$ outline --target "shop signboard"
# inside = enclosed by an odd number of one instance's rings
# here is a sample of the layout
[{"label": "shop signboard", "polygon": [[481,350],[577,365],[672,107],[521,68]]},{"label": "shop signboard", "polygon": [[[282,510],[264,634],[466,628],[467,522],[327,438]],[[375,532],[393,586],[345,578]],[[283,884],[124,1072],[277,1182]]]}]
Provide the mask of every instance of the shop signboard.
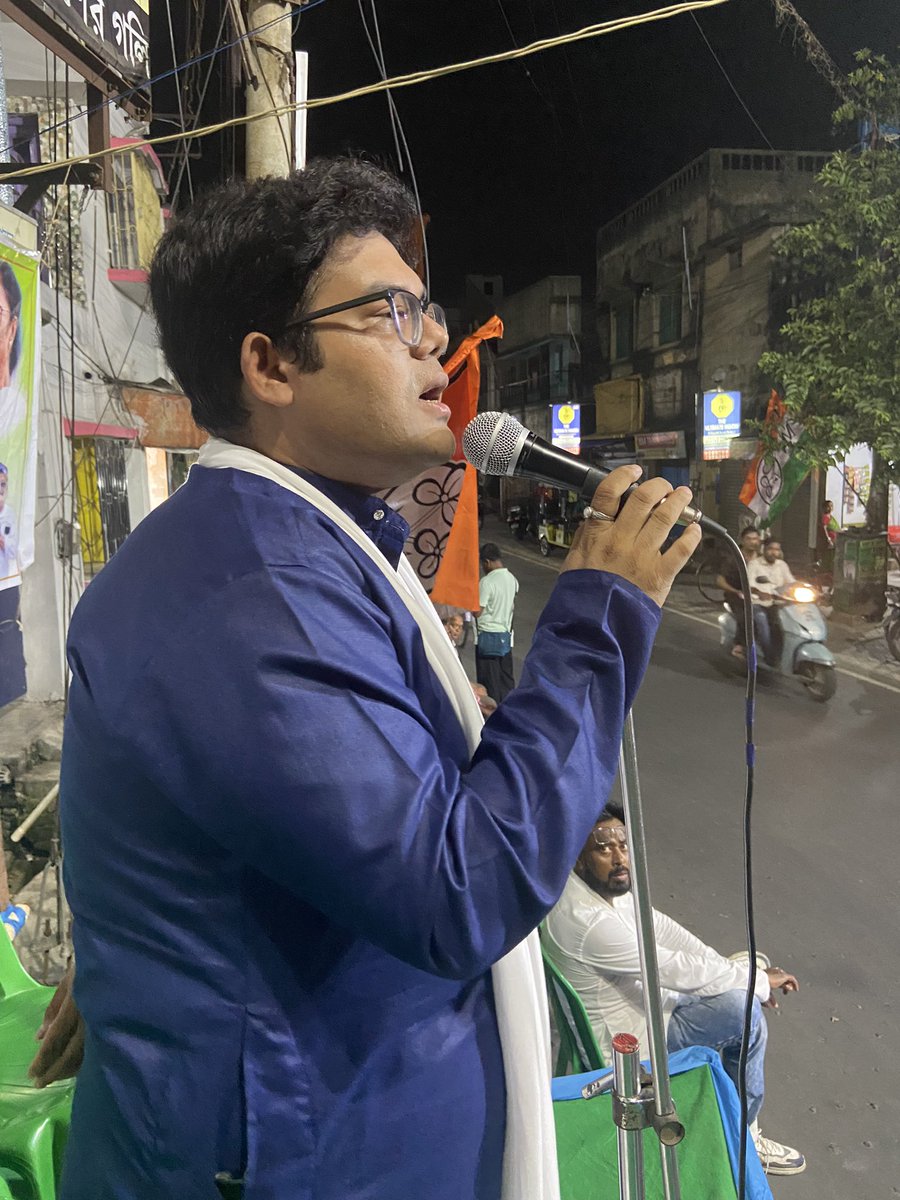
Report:
[{"label": "shop signboard", "polygon": [[580,404],[567,404],[551,405],[551,440],[553,445],[574,454],[580,454],[581,437]]},{"label": "shop signboard", "polygon": [[702,457],[704,461],[709,461],[728,458],[731,440],[739,436],[741,431],[741,391],[708,390],[703,393],[703,424]]}]

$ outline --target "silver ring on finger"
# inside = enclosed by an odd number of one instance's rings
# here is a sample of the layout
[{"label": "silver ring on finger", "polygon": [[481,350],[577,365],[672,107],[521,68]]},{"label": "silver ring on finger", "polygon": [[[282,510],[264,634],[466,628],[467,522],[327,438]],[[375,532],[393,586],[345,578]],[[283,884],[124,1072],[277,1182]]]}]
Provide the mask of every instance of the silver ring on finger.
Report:
[{"label": "silver ring on finger", "polygon": [[583,509],[583,515],[585,519],[593,519],[611,523],[614,523],[616,518],[608,515],[588,505]]}]

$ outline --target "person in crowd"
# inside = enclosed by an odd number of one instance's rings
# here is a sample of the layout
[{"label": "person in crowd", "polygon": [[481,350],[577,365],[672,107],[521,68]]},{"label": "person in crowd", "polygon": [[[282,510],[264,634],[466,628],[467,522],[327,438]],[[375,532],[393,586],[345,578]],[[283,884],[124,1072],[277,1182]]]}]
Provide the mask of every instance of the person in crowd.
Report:
[{"label": "person in crowd", "polygon": [[747,567],[755,604],[769,611],[781,592],[790,585],[796,582],[794,575],[784,558],[781,543],[777,538],[770,537],[762,544],[762,552],[753,558]]},{"label": "person in crowd", "polygon": [[140,523],[78,602],[67,645],[72,677],[61,770],[61,815],[76,967],[48,1016],[33,1073],[39,1085],[73,1067],[84,1035],[60,1200],[144,1200],[148,1197],[350,1200],[540,1200],[556,1188],[545,1003],[534,931],[557,897],[616,772],[623,722],[645,671],[665,595],[700,539],[694,526],[663,553],[660,548],[691,494],[658,478],[641,484],[618,511],[640,470],[622,466],[603,481],[591,504],[604,516],[581,527],[539,622],[520,685],[486,726],[462,667],[402,551],[409,527],[377,494],[449,459],[455,444],[443,395],[447,323],[414,270],[418,224],[416,201],[394,176],[358,158],[319,159],[291,177],[232,182],[201,195],[161,236],[149,278],[162,347],[209,439],[183,487]]},{"label": "person in crowd", "polygon": [[519,586],[518,581],[503,563],[499,549],[495,543],[485,543],[479,548],[482,574],[479,587],[480,610],[477,616],[476,676],[499,705],[515,685],[512,654],[514,605]]},{"label": "person in crowd", "polygon": [[[736,657],[745,658],[747,642],[740,573],[736,564],[729,556],[717,578],[716,585],[723,591],[723,600],[730,602],[738,628],[738,635],[731,653]],[[761,536],[758,530],[752,526],[746,526],[739,535],[739,544],[749,574],[752,562],[760,555]],[[753,612],[755,637],[764,658],[768,657],[770,646],[770,628],[766,614],[754,603]]]},{"label": "person in crowd", "polygon": [[829,546],[833,550],[836,543],[837,534],[840,529],[840,525],[837,519],[834,515],[834,506],[832,500],[824,500],[821,521],[821,525]]},{"label": "person in crowd", "polygon": [[450,640],[454,647],[459,651],[464,633],[465,625],[464,611],[453,606],[442,604],[436,604],[435,607]]},{"label": "person in crowd", "polygon": [[[542,939],[550,956],[579,995],[607,1061],[612,1060],[611,1037],[623,1031],[639,1039],[643,1058],[649,1051],[629,853],[623,810],[608,803],[586,840],[561,898],[546,920]],[[668,1051],[673,1052],[696,1044],[719,1050],[725,1070],[737,1086],[741,1036],[749,974],[747,960],[725,958],[668,916],[655,910],[653,914]],[[748,1112],[752,1135],[764,1169],[770,1174],[789,1175],[805,1170],[805,1158],[799,1152],[763,1136],[757,1123],[764,1096],[764,1068],[767,1028],[762,1006],[776,1007],[775,991],[797,992],[797,978],[780,968],[769,966],[757,973],[747,1068]]]},{"label": "person in crowd", "polygon": [[769,653],[778,656],[782,643],[782,633],[778,617],[778,601],[784,589],[795,582],[795,578],[784,558],[780,541],[770,536],[763,544],[761,553],[754,557],[748,565],[748,571],[753,596],[754,612],[761,610],[768,624],[769,638]]}]

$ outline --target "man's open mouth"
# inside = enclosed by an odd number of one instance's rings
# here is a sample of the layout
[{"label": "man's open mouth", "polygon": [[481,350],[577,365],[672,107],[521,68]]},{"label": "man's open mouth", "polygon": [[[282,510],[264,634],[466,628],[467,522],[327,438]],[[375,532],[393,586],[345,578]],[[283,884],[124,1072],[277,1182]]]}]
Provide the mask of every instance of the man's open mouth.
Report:
[{"label": "man's open mouth", "polygon": [[421,394],[419,398],[424,401],[432,403],[436,403],[440,402],[446,383],[434,386]]}]

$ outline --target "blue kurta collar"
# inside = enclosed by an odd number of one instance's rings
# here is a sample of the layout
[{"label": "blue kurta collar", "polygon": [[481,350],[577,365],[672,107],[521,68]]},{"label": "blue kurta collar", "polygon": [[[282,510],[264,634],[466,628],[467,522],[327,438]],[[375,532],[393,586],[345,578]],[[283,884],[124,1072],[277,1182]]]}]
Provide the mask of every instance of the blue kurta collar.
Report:
[{"label": "blue kurta collar", "polygon": [[380,497],[369,494],[362,489],[332,480],[305,469],[290,467],[293,471],[318,489],[349,516],[382,552],[395,569],[398,563],[409,532],[409,524]]}]

